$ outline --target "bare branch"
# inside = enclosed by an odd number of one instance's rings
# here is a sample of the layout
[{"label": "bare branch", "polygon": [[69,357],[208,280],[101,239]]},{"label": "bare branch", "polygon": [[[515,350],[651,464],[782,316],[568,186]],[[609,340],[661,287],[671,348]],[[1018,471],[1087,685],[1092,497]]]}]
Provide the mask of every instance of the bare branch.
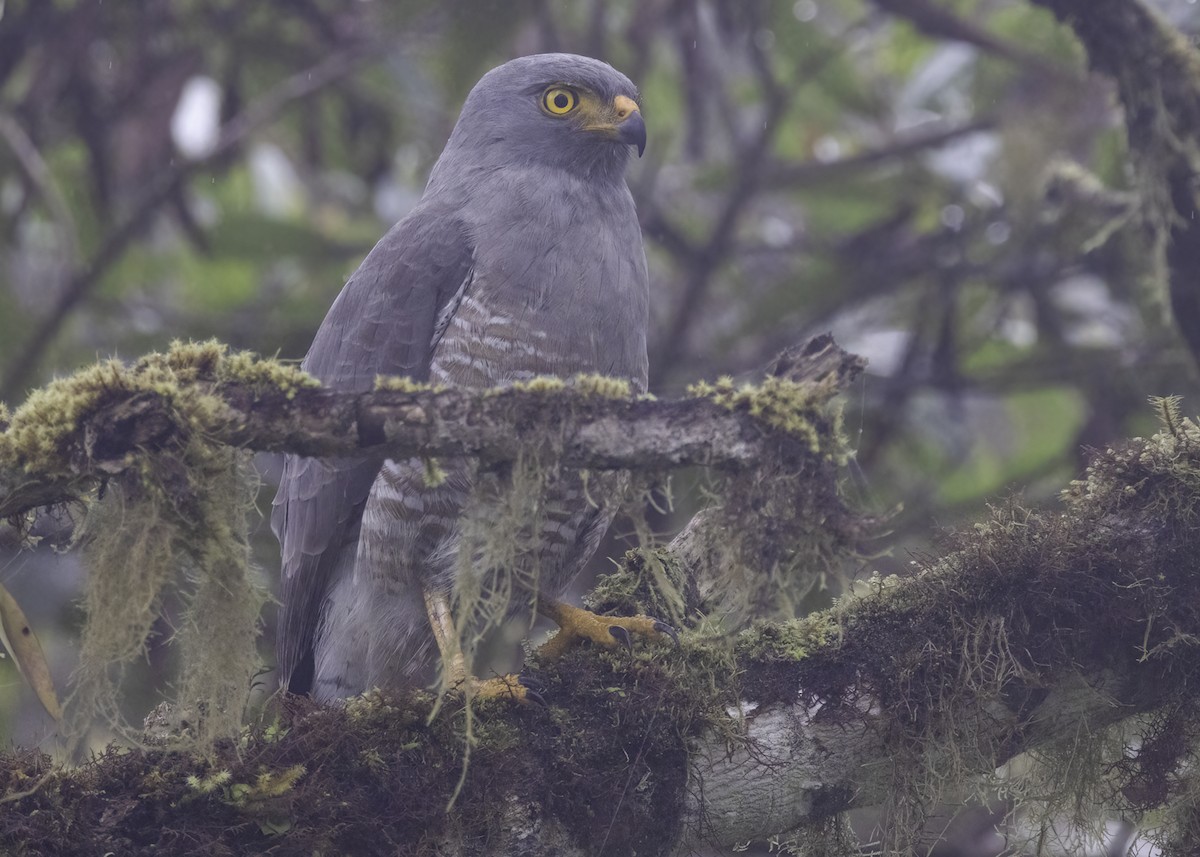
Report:
[{"label": "bare branch", "polygon": [[43,198],[47,208],[58,225],[68,262],[75,265],[79,256],[79,245],[78,232],[69,207],[47,164],[35,144],[25,132],[14,116],[6,111],[0,111],[0,136],[5,139],[30,183]]},{"label": "bare branch", "polygon": [[944,6],[928,0],[874,0],[875,4],[889,13],[907,20],[923,33],[931,38],[956,41],[971,45],[986,53],[997,56],[1026,68],[1033,69],[1042,74],[1062,78],[1072,78],[1076,76],[1074,71],[1008,40],[1002,39],[970,21],[955,14]]}]

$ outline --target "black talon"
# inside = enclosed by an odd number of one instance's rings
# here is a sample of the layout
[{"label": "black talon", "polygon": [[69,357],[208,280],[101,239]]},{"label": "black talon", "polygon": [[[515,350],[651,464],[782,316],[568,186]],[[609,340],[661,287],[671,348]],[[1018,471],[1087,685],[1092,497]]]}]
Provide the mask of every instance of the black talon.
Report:
[{"label": "black talon", "polygon": [[518,682],[528,690],[536,691],[544,691],[546,687],[545,683],[533,675],[523,672],[518,675]]},{"label": "black talon", "polygon": [[680,645],[678,633],[673,627],[659,620],[655,620],[653,627],[655,631],[670,636],[676,646]]},{"label": "black talon", "polygon": [[624,644],[631,654],[633,650],[633,643],[629,632],[623,626],[614,625],[609,627],[609,633],[619,642]]},{"label": "black talon", "polygon": [[550,708],[542,694],[546,687],[544,683],[533,675],[529,673],[522,671],[517,677],[518,684],[525,690],[524,694],[526,701],[531,702],[545,708]]}]

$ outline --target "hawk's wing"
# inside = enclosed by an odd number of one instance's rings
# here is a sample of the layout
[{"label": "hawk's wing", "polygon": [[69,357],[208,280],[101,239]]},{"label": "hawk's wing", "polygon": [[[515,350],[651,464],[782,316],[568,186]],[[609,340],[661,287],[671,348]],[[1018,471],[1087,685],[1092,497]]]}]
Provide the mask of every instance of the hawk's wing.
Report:
[{"label": "hawk's wing", "polygon": [[[351,277],[326,316],[302,365],[330,388],[357,391],[372,390],[376,375],[405,375],[422,382],[428,378],[433,343],[453,311],[471,274],[472,250],[464,228],[451,213],[420,206],[386,233]],[[280,684],[295,693],[307,692],[312,680],[314,639],[328,592],[336,579],[353,572],[353,550],[343,550],[357,540],[361,510],[383,461],[373,457],[318,459],[287,456],[272,515],[272,527],[282,547],[281,600],[277,634],[277,655]]]}]

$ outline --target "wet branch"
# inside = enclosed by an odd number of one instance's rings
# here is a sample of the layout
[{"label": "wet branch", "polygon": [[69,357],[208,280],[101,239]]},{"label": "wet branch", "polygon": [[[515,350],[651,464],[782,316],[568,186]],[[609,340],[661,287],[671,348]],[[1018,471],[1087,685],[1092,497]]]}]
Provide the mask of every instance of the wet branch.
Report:
[{"label": "wet branch", "polygon": [[[699,465],[720,468],[748,467],[759,461],[766,446],[789,433],[750,413],[749,403],[723,405],[709,395],[669,400],[623,397],[554,383],[490,391],[428,388],[347,393],[312,387],[290,388],[233,380],[197,381],[220,405],[220,417],[204,428],[206,441],[258,451],[334,457],[366,454],[392,458],[473,456],[490,463],[510,462],[532,447],[547,445],[565,467],[654,471]],[[63,437],[55,465],[40,473],[18,468],[0,472],[0,517],[15,516],[37,507],[70,500],[93,483],[137,466],[140,455],[168,453],[181,445],[192,430],[180,416],[174,396],[134,387],[107,394]],[[863,370],[864,361],[843,351],[826,335],[781,355],[768,371],[772,377],[803,384],[810,399],[798,407],[796,416],[817,419],[830,399]]]}]

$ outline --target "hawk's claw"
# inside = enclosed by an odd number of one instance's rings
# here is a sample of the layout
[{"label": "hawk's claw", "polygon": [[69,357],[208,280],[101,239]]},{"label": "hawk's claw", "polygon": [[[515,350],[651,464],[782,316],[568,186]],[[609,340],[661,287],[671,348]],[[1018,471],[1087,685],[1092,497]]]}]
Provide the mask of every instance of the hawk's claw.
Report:
[{"label": "hawk's claw", "polygon": [[616,625],[612,625],[608,627],[609,634],[626,647],[631,654],[633,650],[633,642],[628,630],[622,626]]},{"label": "hawk's claw", "polygon": [[518,680],[521,685],[529,690],[536,692],[545,690],[545,684],[535,676],[523,671],[518,676]]},{"label": "hawk's claw", "polygon": [[666,623],[659,620],[654,621],[653,629],[658,632],[666,635],[670,637],[677,647],[680,643],[678,633],[674,628]]}]

